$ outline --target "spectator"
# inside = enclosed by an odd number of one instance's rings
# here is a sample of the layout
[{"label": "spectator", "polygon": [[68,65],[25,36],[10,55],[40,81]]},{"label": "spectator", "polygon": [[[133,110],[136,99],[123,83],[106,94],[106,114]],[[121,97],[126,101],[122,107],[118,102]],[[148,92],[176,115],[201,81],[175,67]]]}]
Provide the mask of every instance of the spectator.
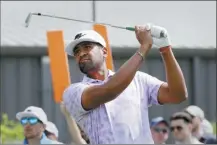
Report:
[{"label": "spectator", "polygon": [[205,119],[204,115],[204,111],[200,108],[198,106],[190,105],[192,106],[188,106],[185,110],[185,112],[189,113],[193,119],[192,121],[193,125],[193,127],[192,132],[195,137],[199,139],[200,139],[200,136],[201,138],[203,134],[202,125],[201,125],[204,119]]},{"label": "spectator", "polygon": [[45,133],[48,138],[54,141],[58,144],[62,144],[62,143],[58,141],[58,130],[55,124],[49,121],[48,121],[46,125]]},{"label": "spectator", "polygon": [[60,105],[61,112],[62,112],[66,120],[68,127],[69,132],[73,141],[72,145],[73,144],[85,144],[89,143],[89,140],[85,133],[81,130],[80,129],[76,122],[75,122],[74,118],[72,118],[70,114],[67,110],[66,107],[65,107],[63,102],[61,102]]},{"label": "spectator", "polygon": [[166,140],[167,141],[169,134],[168,136],[169,125],[166,120],[162,117],[157,117],[155,119],[154,117],[151,121],[151,124],[150,122],[152,136],[155,144],[165,144]]},{"label": "spectator", "polygon": [[203,134],[202,135],[200,139],[199,140],[204,143],[209,144],[215,143],[216,137],[213,133],[213,128],[211,124],[208,120],[204,119],[201,125]]},{"label": "spectator", "polygon": [[176,144],[203,144],[196,139],[192,134],[192,119],[190,115],[188,113],[184,112],[178,112],[173,115],[172,116],[170,119],[171,124],[170,128],[173,136],[176,142]]},{"label": "spectator", "polygon": [[216,136],[213,134],[205,134],[200,138],[200,142],[202,142],[206,144],[217,144]]},{"label": "spectator", "polygon": [[45,133],[44,133],[47,121],[47,116],[43,110],[42,108],[37,107],[33,106],[29,106],[31,107],[27,107],[23,112],[18,112],[16,115],[16,117],[24,127],[24,134],[25,138],[24,140],[24,144],[55,144],[57,143],[53,141],[46,137]]}]

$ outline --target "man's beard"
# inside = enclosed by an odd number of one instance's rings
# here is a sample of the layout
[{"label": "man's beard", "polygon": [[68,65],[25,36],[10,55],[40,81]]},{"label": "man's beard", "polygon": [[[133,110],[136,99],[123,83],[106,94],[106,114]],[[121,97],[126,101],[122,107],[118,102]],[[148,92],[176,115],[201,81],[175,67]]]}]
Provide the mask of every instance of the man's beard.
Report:
[{"label": "man's beard", "polygon": [[79,67],[81,72],[85,74],[88,74],[88,72],[95,69],[95,68],[94,64],[90,61],[83,63],[79,63]]}]

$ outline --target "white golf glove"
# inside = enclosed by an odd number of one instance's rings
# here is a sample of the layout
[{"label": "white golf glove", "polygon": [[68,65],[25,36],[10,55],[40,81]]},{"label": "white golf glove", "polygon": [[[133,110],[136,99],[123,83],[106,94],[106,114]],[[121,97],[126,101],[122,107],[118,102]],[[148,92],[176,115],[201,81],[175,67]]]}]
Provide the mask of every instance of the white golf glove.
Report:
[{"label": "white golf glove", "polygon": [[148,28],[150,29],[153,41],[153,46],[154,44],[157,48],[161,49],[160,48],[171,46],[171,42],[167,31],[165,28],[151,24],[147,24]]}]

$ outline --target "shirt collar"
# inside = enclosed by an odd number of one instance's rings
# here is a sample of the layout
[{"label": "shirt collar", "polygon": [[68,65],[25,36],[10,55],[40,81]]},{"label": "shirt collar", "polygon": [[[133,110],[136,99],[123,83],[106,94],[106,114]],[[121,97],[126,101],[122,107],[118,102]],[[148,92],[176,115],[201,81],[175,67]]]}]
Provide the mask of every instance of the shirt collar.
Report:
[{"label": "shirt collar", "polygon": [[[46,135],[44,134],[46,133],[43,133],[40,141],[40,144],[48,144],[52,143],[52,140],[48,139]],[[26,145],[27,143],[28,145],[28,140],[25,138],[23,143]]]},{"label": "shirt collar", "polygon": [[[86,82],[93,83],[101,82],[103,81],[95,79],[89,78],[86,74],[83,78],[82,82]],[[114,72],[110,70],[108,70],[108,76],[104,79],[106,80],[110,78],[110,77],[114,75]]]}]

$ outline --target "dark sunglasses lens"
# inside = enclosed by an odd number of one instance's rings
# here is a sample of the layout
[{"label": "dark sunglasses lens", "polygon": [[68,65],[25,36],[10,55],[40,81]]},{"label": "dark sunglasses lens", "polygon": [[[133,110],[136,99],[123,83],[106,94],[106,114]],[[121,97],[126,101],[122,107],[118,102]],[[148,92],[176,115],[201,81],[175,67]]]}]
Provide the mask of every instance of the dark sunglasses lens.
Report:
[{"label": "dark sunglasses lens", "polygon": [[155,128],[153,129],[157,132],[158,132],[162,131],[158,128]]},{"label": "dark sunglasses lens", "polygon": [[177,130],[180,131],[182,130],[182,127],[181,126],[177,126]]},{"label": "dark sunglasses lens", "polygon": [[20,121],[22,125],[24,125],[28,123],[28,119],[26,118],[22,118]]},{"label": "dark sunglasses lens", "polygon": [[163,133],[167,133],[167,129],[155,128],[154,130],[159,133],[162,132]]},{"label": "dark sunglasses lens", "polygon": [[163,134],[164,133],[167,133],[167,129],[162,129]]},{"label": "dark sunglasses lens", "polygon": [[38,119],[36,118],[29,118],[29,123],[32,125],[36,124],[37,122],[38,124]]},{"label": "dark sunglasses lens", "polygon": [[181,126],[178,126],[174,127],[170,127],[171,132],[172,132],[176,129],[179,131],[183,130],[182,129],[182,127]]}]

